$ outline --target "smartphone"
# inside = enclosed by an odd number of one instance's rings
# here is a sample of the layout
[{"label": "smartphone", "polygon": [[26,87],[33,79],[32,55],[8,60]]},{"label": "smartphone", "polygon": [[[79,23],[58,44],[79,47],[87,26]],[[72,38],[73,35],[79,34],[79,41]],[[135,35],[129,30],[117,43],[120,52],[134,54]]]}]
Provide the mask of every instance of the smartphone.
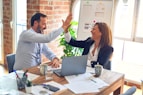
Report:
[{"label": "smartphone", "polygon": [[61,89],[59,89],[59,88],[52,85],[47,84],[43,86],[45,88],[50,90],[51,91],[55,92]]}]

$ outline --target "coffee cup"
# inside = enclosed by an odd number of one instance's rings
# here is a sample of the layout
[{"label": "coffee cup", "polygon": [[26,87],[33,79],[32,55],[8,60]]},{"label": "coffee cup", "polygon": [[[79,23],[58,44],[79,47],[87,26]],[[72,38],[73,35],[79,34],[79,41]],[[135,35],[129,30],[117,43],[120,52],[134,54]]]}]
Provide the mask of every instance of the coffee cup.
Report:
[{"label": "coffee cup", "polygon": [[51,66],[47,66],[47,69],[45,79],[48,80],[52,80],[53,79],[52,74],[53,76],[53,68]]},{"label": "coffee cup", "polygon": [[95,64],[94,70],[95,68],[95,77],[99,77],[102,73],[103,68],[102,65],[101,66],[98,62],[96,66]]},{"label": "coffee cup", "polygon": [[43,75],[45,75],[47,70],[48,65],[46,64],[41,64],[40,67],[40,73]]}]

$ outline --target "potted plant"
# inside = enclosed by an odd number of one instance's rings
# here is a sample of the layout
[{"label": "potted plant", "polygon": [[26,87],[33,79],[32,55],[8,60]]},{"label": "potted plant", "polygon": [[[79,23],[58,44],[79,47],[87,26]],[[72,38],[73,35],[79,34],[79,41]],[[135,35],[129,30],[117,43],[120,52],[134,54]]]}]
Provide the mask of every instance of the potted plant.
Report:
[{"label": "potted plant", "polygon": [[[68,44],[67,43],[65,40],[64,34],[65,33],[61,34],[59,39],[60,41],[60,42],[59,46],[63,46],[63,50],[64,54],[61,58],[71,56],[78,56],[82,54],[83,49],[81,48],[74,47]],[[73,22],[72,20],[71,25],[68,30],[71,36],[75,39],[77,38],[77,33],[75,29],[73,27],[77,26],[76,27],[78,26],[78,22],[74,21]]]},{"label": "potted plant", "polygon": [[26,82],[25,89],[26,93],[31,93],[32,91],[32,82],[28,80]]},{"label": "potted plant", "polygon": [[33,86],[32,85],[32,82],[28,80],[26,82],[26,86],[29,87]]}]

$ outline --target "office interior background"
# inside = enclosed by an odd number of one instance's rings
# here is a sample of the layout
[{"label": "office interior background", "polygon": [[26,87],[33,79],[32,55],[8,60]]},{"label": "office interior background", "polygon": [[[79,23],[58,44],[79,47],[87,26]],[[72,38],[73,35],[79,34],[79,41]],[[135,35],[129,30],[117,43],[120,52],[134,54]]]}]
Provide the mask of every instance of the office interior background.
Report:
[{"label": "office interior background", "polygon": [[[78,21],[79,17],[80,5],[80,1],[82,0],[0,0],[0,54],[0,64],[7,66],[6,60],[5,57],[6,55],[11,53],[15,53],[20,33],[24,30],[30,28],[30,18],[36,11],[45,13],[48,17],[47,27],[47,31],[44,33],[48,33],[56,29],[62,25],[62,21],[60,20],[65,19],[65,18],[71,10],[73,14],[73,20]],[[142,58],[143,54],[143,27],[142,29],[143,23],[143,14],[141,13],[143,10],[143,0],[113,0],[114,5],[113,8],[112,25],[111,27],[113,35],[113,41],[114,53],[112,59],[112,70],[115,71],[120,72],[125,74],[125,76],[126,80],[138,84],[140,83],[141,77],[143,80],[143,62]],[[62,56],[63,52],[62,51],[62,47],[57,46],[59,45],[58,38],[57,39],[47,44],[55,53],[58,57]],[[44,57],[43,55],[43,61],[46,61]],[[101,1],[103,0],[98,0]]]}]

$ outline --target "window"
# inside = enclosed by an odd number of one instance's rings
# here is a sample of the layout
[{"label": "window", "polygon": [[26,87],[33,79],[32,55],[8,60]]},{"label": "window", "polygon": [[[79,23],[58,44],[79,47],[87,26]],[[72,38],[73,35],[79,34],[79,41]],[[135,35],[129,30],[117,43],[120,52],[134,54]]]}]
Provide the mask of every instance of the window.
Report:
[{"label": "window", "polygon": [[2,19],[3,15],[3,11],[2,13],[3,9],[2,11],[3,7],[3,5],[2,0],[0,0],[0,63],[3,63],[3,22],[2,24],[3,21]]},{"label": "window", "polygon": [[13,28],[14,32],[14,35],[13,35],[15,39],[14,40],[14,52],[16,50],[18,41],[19,39],[19,35],[20,35],[22,31],[27,29],[27,0],[13,0],[13,21],[12,19],[14,30]]},{"label": "window", "polygon": [[72,9],[73,13],[73,17],[74,21],[78,21],[79,19],[80,6],[80,0],[76,0],[74,3],[72,8],[74,9]]},{"label": "window", "polygon": [[[131,54],[129,53],[134,53],[134,55],[143,55],[142,53],[142,49],[139,47],[142,47],[143,44],[137,42],[143,42],[143,27],[142,29],[143,23],[143,16],[141,12],[143,11],[143,0],[137,0],[139,1],[133,0],[134,1],[128,0],[125,1],[127,2],[123,2],[126,0],[116,0],[115,4],[115,8],[114,15],[115,15],[114,20],[114,31],[113,29],[114,37],[114,43],[113,45],[115,49],[115,53],[116,52],[118,51],[117,55],[122,55],[121,60],[130,62],[139,63],[141,64],[142,62],[141,58],[137,57],[131,58],[134,56]],[[119,42],[118,43],[119,40],[124,43],[121,44],[118,44]],[[123,47],[122,50],[117,48],[119,47]],[[116,59],[117,57],[120,58],[118,56],[114,56]],[[137,52],[132,52],[135,51]],[[118,42],[117,40],[118,38]]]},{"label": "window", "polygon": [[[139,83],[140,81],[140,76],[142,73],[143,65],[143,61],[141,57],[142,55],[143,57],[143,49],[142,51],[143,45],[143,27],[142,29],[143,23],[143,17],[142,13],[143,9],[143,0],[115,0],[114,17],[113,35],[114,39],[113,38],[114,43],[113,44],[114,50],[113,63],[118,63],[116,64],[112,64],[112,67],[114,67],[114,70],[117,71],[125,73],[126,77],[125,78],[133,81]],[[139,72],[135,73],[129,71],[133,69],[134,69],[138,71]],[[126,68],[128,65],[128,69],[127,71]],[[121,68],[122,66],[122,69],[117,69],[119,68]],[[126,71],[122,71],[125,69]],[[136,78],[133,77],[137,76],[136,77]],[[117,65],[117,68],[116,67]]]},{"label": "window", "polygon": [[133,0],[126,0],[126,2],[123,1],[125,0],[116,0],[115,6],[115,10],[114,15],[115,15],[114,24],[114,31],[113,29],[114,33],[114,37],[119,38],[131,39],[130,40],[132,39],[133,28],[134,18],[133,20],[134,16],[135,0],[131,1]]},{"label": "window", "polygon": [[139,42],[143,42],[143,27],[142,29],[143,23],[143,13],[142,15],[143,7],[143,1],[141,0],[136,0],[138,1],[134,0],[133,1],[131,0],[127,0],[125,1],[127,2],[123,2],[126,0],[115,0],[116,1],[115,6],[114,16],[115,15],[114,21],[114,25],[113,29],[114,27],[113,33],[114,31],[114,36],[115,38],[119,38],[121,39],[135,41]]},{"label": "window", "polygon": [[143,25],[143,13],[142,15],[143,7],[143,0],[139,0],[138,5],[137,19],[136,29],[136,33],[135,40],[138,41],[143,42],[143,27],[142,29]]}]

